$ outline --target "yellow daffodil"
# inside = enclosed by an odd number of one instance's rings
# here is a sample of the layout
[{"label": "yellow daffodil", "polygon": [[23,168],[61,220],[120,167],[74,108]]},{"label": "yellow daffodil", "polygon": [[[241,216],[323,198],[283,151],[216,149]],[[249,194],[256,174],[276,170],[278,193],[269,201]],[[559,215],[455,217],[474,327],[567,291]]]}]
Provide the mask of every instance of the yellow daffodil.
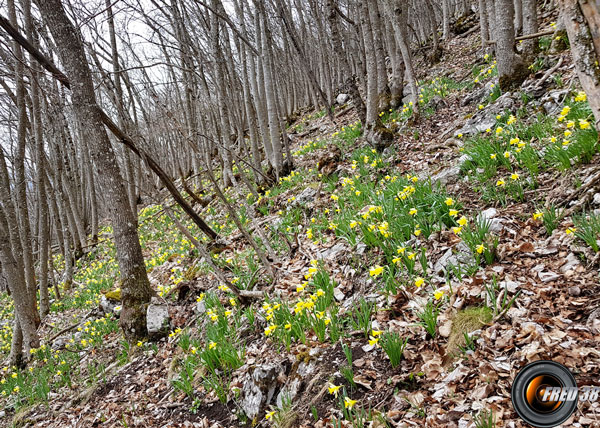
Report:
[{"label": "yellow daffodil", "polygon": [[376,277],[382,274],[384,268],[382,266],[376,265],[376,266],[370,269],[369,273],[371,277]]},{"label": "yellow daffodil", "polygon": [[417,277],[414,283],[417,288],[421,287],[425,282],[424,278],[420,277]]},{"label": "yellow daffodil", "polygon": [[341,385],[337,386],[334,384],[330,383],[328,387],[328,393],[337,397],[338,394],[341,387]]},{"label": "yellow daffodil", "polygon": [[347,409],[351,410],[353,407],[357,402],[357,400],[353,400],[348,397],[345,397],[344,401],[344,405]]}]

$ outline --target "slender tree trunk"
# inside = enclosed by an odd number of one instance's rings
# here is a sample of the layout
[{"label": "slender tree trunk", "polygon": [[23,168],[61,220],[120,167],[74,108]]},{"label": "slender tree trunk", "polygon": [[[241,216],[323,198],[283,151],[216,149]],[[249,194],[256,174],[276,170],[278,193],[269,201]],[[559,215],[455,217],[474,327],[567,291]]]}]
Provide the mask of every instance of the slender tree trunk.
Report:
[{"label": "slender tree trunk", "polygon": [[136,226],[127,195],[117,163],[115,155],[103,125],[102,113],[96,102],[91,74],[81,43],[72,24],[67,17],[60,0],[37,1],[39,9],[56,42],[59,55],[72,84],[72,100],[75,113],[80,123],[85,124],[84,133],[90,144],[92,159],[97,169],[100,182],[105,194],[105,198],[112,222],[118,262],[120,271],[123,309],[120,319],[120,324],[126,337],[133,340],[146,336],[146,305],[154,293],[149,284]]}]

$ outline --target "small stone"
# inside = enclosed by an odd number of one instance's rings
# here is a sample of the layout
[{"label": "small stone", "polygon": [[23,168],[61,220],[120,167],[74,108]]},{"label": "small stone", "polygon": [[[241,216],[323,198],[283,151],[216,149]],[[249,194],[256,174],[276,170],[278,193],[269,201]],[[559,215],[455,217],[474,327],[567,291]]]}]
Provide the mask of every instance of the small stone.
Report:
[{"label": "small stone", "polygon": [[594,193],[593,199],[593,203],[597,205],[600,205],[600,193],[596,193],[595,195]]},{"label": "small stone", "polygon": [[146,315],[147,319],[146,323],[148,332],[150,338],[155,339],[163,337],[168,334],[170,325],[170,319],[168,309],[168,305],[158,302],[159,301],[153,297],[152,302],[148,307]]},{"label": "small stone", "polygon": [[576,286],[571,286],[573,287],[569,287],[568,291],[569,295],[573,296],[575,297],[580,295],[581,294],[581,290],[580,287]]},{"label": "small stone", "polygon": [[346,104],[349,100],[350,98],[349,94],[340,93],[336,98],[336,102],[340,105]]}]

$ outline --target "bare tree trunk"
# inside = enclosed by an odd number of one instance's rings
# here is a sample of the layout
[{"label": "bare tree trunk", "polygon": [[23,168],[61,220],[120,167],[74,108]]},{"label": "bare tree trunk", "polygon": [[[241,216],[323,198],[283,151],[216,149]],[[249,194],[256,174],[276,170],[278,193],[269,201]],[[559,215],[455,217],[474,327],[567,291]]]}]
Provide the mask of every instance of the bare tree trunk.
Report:
[{"label": "bare tree trunk", "polygon": [[490,34],[489,23],[489,19],[487,11],[486,0],[478,0],[479,8],[480,27],[480,31],[482,46],[482,51],[485,53],[489,45],[488,41],[491,39]]},{"label": "bare tree trunk", "polygon": [[502,14],[496,12],[496,51],[498,59],[498,71],[500,88],[504,91],[509,91],[518,86],[524,81],[528,74],[527,68],[524,64],[522,58],[516,54],[515,49],[514,20],[514,5],[513,0],[495,0],[495,7],[496,11],[503,11]]},{"label": "bare tree trunk", "polygon": [[96,102],[93,82],[81,42],[77,38],[75,29],[67,17],[60,0],[37,1],[39,9],[56,42],[59,55],[72,84],[72,100],[75,113],[80,123],[85,124],[84,133],[91,145],[92,159],[98,171],[100,183],[105,193],[105,197],[112,222],[118,262],[120,271],[123,309],[120,319],[120,324],[127,339],[134,340],[146,336],[146,305],[154,293],[149,284],[136,226],[127,195],[117,163],[115,155],[103,125],[102,113]]},{"label": "bare tree trunk", "polygon": [[600,71],[598,65],[600,58],[600,8],[592,2],[581,0],[559,0],[560,15],[566,27],[579,80],[587,95],[587,99],[594,115],[596,128],[600,130]]},{"label": "bare tree trunk", "polygon": [[411,51],[408,42],[407,21],[408,3],[402,0],[383,0],[384,5],[389,16],[393,24],[396,40],[400,48],[406,69],[406,75],[408,82],[408,86],[411,92],[410,97],[415,118],[417,118],[419,113],[418,94],[416,75],[413,64]]},{"label": "bare tree trunk", "polygon": [[[539,28],[538,24],[536,0],[522,0],[523,16],[523,33],[528,35],[537,33]],[[538,38],[534,39],[523,40],[523,57],[526,63],[532,63],[538,51]]]},{"label": "bare tree trunk", "polygon": [[366,108],[363,100],[361,96],[356,82],[356,78],[350,67],[342,42],[340,31],[339,19],[337,11],[337,0],[326,0],[327,11],[334,51],[335,51],[338,61],[338,65],[342,68],[342,72],[346,79],[343,90],[347,90],[356,109],[360,120],[364,125],[366,122]]}]

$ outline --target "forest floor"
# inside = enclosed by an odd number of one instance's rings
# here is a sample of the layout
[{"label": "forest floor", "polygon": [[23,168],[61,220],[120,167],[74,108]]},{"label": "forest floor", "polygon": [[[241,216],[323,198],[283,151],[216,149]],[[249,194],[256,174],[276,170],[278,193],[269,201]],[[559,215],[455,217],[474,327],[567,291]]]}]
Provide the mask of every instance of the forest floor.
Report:
[{"label": "forest floor", "polygon": [[[421,65],[421,119],[408,125],[411,106],[381,113],[383,122],[399,131],[395,143],[380,154],[365,143],[351,107],[338,107],[335,125],[320,111],[306,115],[291,126],[295,170],[258,198],[242,189],[228,189],[230,199],[244,198],[257,212],[241,207],[238,215],[247,228],[269,237],[273,279],[216,199],[201,213],[225,237],[229,246],[213,260],[239,288],[265,291],[263,297],[242,303],[210,274],[210,267],[158,206],[145,207],[140,214],[140,232],[151,281],[170,310],[171,334],[156,342],[124,343],[117,328],[118,302],[110,306],[118,274],[108,226],[97,249],[78,261],[75,286],[61,301],[55,300],[40,336],[53,339],[35,352],[28,369],[2,368],[1,425],[36,427],[413,427],[523,427],[510,402],[511,381],[525,364],[543,358],[563,363],[573,371],[579,384],[596,384],[600,368],[600,284],[598,280],[599,190],[595,188],[600,167],[596,133],[584,95],[577,91],[568,53],[543,56],[522,88],[506,95],[499,93],[494,60],[475,57],[475,37],[452,39],[439,65]],[[598,404],[582,403],[565,426],[600,427]],[[10,344],[10,303],[3,304],[2,351]],[[563,54],[564,60],[550,77],[544,74]],[[183,215],[177,214],[182,222],[194,231]]]}]

